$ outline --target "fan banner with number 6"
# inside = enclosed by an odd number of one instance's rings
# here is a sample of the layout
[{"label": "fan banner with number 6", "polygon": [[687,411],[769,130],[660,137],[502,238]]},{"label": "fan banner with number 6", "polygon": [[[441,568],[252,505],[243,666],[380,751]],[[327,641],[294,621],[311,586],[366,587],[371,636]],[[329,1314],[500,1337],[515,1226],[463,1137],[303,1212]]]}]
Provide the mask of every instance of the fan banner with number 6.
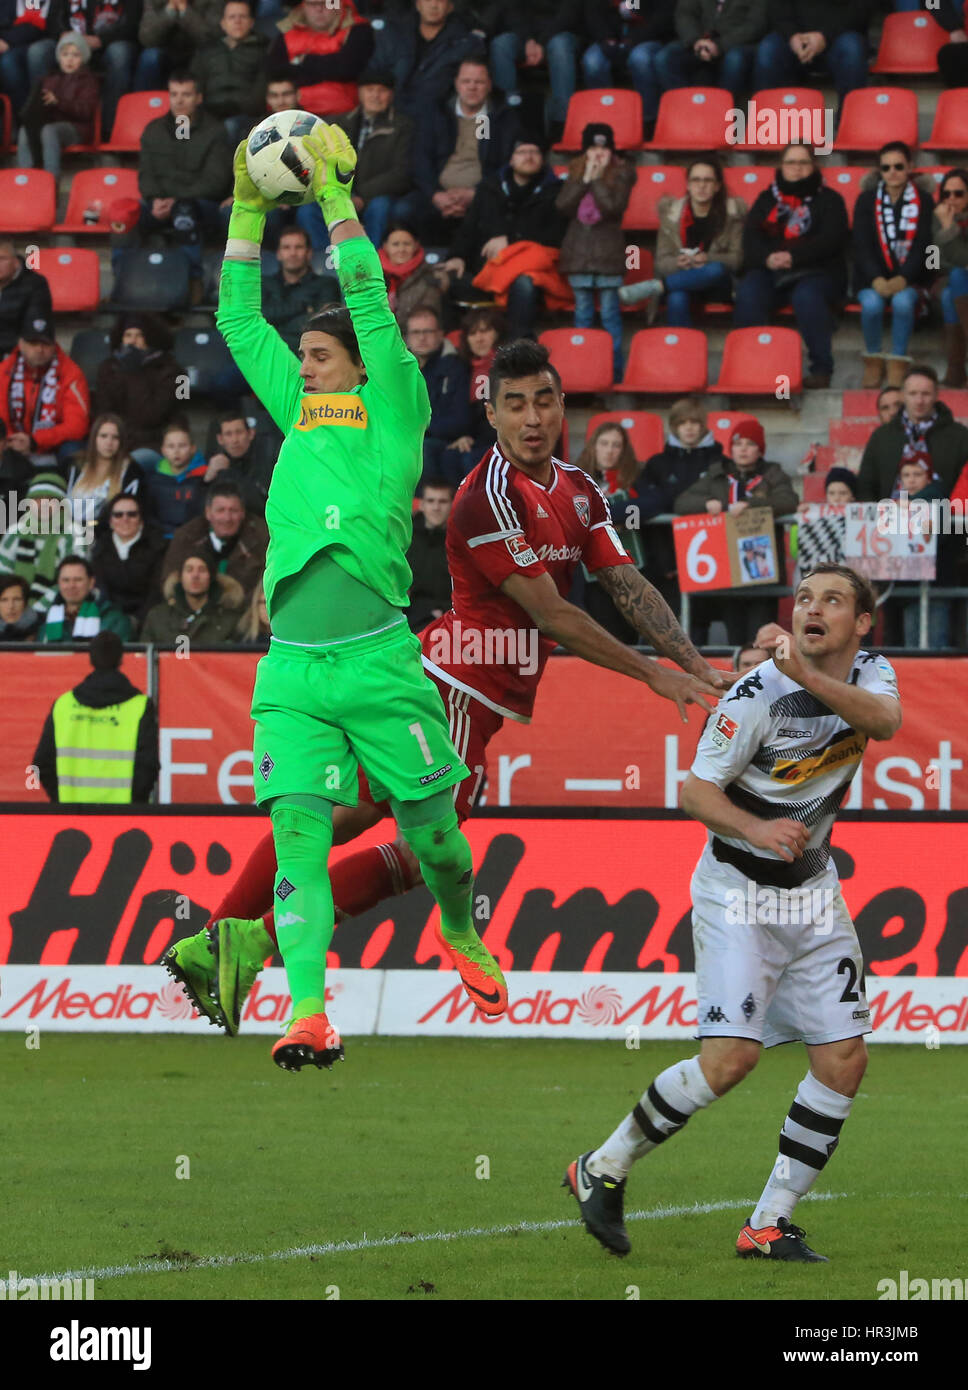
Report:
[{"label": "fan banner with number 6", "polygon": [[770,508],[751,507],[740,513],[700,514],[679,518],[672,524],[680,590],[690,592],[719,590],[782,582],[778,567],[775,539],[775,519]]},{"label": "fan banner with number 6", "polygon": [[929,503],[916,501],[902,505],[893,501],[848,504],[845,508],[844,558],[846,563],[869,579],[909,581],[934,580],[936,575],[937,535],[931,528],[931,507]]}]

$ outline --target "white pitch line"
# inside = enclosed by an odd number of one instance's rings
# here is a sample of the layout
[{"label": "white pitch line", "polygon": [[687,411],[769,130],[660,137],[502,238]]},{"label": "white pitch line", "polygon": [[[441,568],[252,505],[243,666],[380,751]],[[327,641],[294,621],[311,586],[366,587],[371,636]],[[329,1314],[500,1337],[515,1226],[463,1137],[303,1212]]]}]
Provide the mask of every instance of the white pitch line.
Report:
[{"label": "white pitch line", "polygon": [[[580,1217],[540,1222],[524,1221],[491,1227],[477,1227],[448,1232],[418,1233],[352,1241],[342,1241],[296,1247],[265,1254],[253,1253],[204,1257],[190,1263],[170,1260],[142,1261],[133,1264],[107,1267],[90,1267],[53,1274],[29,1276],[37,1280],[91,1279],[102,1280],[121,1278],[131,1275],[218,1268],[242,1264],[257,1264],[303,1257],[349,1253],[423,1243],[446,1242],[471,1238],[491,1237],[520,1232],[537,1233],[582,1226]],[[739,1200],[663,1207],[626,1213],[625,1221],[656,1220],[685,1215],[706,1214],[725,1210],[752,1209],[756,1199]],[[827,1201],[846,1197],[846,1193],[807,1194],[804,1201]]]}]

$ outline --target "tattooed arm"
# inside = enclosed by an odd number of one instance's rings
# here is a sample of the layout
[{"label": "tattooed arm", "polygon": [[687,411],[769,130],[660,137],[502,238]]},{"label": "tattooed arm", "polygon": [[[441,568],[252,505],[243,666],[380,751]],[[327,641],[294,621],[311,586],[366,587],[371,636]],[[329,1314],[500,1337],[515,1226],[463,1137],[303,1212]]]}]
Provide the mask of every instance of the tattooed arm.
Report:
[{"label": "tattooed arm", "polygon": [[685,671],[725,689],[730,683],[730,674],[712,668],[698,652],[682,629],[669,606],[656,589],[632,564],[605,567],[594,572],[594,577],[629,624],[661,655],[673,660]]}]

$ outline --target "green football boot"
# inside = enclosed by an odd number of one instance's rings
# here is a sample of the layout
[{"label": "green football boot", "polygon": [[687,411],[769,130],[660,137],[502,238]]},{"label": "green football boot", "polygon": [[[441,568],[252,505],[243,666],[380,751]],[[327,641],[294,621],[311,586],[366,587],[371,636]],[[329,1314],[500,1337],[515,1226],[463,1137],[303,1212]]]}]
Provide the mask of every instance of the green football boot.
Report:
[{"label": "green football boot", "polygon": [[236,1036],[239,1031],[242,1008],[256,977],[263,968],[265,960],[275,953],[276,948],[261,919],[253,920],[226,918],[216,922],[212,935],[216,971],[215,998],[223,1025],[230,1036]]},{"label": "green football boot", "polygon": [[209,1023],[221,1027],[227,1026],[217,996],[217,963],[214,951],[214,938],[204,929],[194,935],[185,938],[169,948],[162,957],[161,963],[174,980],[181,985],[197,1012],[208,1019]]}]

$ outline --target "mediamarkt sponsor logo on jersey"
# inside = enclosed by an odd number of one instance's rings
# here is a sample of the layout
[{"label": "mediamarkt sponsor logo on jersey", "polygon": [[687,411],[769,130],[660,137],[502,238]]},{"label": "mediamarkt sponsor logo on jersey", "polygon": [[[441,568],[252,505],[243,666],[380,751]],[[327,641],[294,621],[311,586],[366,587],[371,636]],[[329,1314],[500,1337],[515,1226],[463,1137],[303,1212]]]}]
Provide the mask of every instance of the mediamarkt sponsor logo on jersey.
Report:
[{"label": "mediamarkt sponsor logo on jersey", "polygon": [[538,557],[542,562],[549,561],[560,561],[565,560],[580,561],[584,549],[580,546],[556,546],[546,543],[536,549]]}]

